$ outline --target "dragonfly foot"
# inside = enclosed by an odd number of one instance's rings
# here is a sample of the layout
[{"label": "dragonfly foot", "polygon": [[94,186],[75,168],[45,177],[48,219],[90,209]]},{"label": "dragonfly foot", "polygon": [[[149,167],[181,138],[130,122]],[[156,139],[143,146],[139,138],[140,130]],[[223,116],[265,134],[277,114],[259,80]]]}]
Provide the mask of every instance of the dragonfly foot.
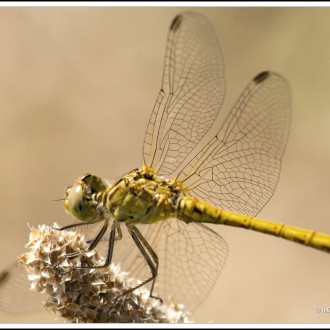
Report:
[{"label": "dragonfly foot", "polygon": [[159,304],[163,304],[163,299],[155,295],[150,294],[150,298],[152,298],[157,300],[161,303]]},{"label": "dragonfly foot", "polygon": [[[118,300],[124,300],[120,303],[123,304],[124,304],[125,300],[128,299],[129,299],[129,294],[133,292],[135,290],[139,288],[134,288],[129,290],[128,290],[125,292],[118,294],[116,298],[114,300],[114,304],[116,304],[120,301]],[[163,300],[159,297],[155,295],[151,294],[150,293],[149,298],[150,298],[158,300],[161,303],[159,304],[163,304]]]}]

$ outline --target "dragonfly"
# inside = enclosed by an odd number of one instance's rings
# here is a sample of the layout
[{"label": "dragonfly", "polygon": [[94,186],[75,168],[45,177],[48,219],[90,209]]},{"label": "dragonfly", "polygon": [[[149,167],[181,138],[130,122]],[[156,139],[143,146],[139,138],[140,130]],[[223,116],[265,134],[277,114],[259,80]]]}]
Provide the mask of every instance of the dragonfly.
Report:
[{"label": "dragonfly", "polygon": [[[313,230],[302,229],[257,218],[258,214],[271,198],[278,182],[282,159],[289,135],[291,103],[289,85],[282,76],[274,72],[264,71],[256,75],[248,84],[217,131],[216,135],[208,139],[211,129],[215,127],[225,94],[224,63],[217,36],[209,20],[201,14],[186,11],[176,16],[170,24],[167,40],[161,88],[148,123],[143,146],[143,162],[141,168],[135,169],[124,175],[112,184],[91,173],[81,176],[65,192],[64,206],[79,222],[60,228],[62,230],[89,228],[89,250],[101,248],[105,256],[104,268],[114,261],[120,262],[122,269],[142,280],[137,287],[150,286],[150,295],[164,300],[183,303],[191,310],[195,310],[211,291],[225,264],[229,247],[224,239],[208,225],[225,225],[244,228],[279,237],[323,251],[330,252],[330,236]],[[78,268],[97,267],[92,265],[82,265]]]}]

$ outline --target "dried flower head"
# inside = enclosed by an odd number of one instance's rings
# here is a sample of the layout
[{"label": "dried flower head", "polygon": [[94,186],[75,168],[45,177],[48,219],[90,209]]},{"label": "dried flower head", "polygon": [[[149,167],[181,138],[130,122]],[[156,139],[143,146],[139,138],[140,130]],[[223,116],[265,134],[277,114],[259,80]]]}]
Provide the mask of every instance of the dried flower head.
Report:
[{"label": "dried flower head", "polygon": [[[128,277],[127,273],[120,271],[120,267],[112,264],[106,268],[75,269],[68,272],[62,273],[74,267],[83,264],[104,265],[104,259],[96,251],[86,252],[88,246],[83,237],[73,231],[59,231],[45,225],[41,225],[36,228],[31,228],[30,240],[27,246],[31,251],[20,256],[19,260],[26,268],[32,289],[47,295],[47,299],[44,303],[45,308],[52,310],[67,322],[152,322],[164,322],[179,323],[188,322],[188,318],[181,305],[164,306],[158,299],[150,298],[150,292],[144,287],[139,288],[125,295],[121,295],[141,282]],[[76,258],[65,258],[67,253],[76,253]],[[59,269],[54,268],[64,257],[64,261],[60,265]]]}]

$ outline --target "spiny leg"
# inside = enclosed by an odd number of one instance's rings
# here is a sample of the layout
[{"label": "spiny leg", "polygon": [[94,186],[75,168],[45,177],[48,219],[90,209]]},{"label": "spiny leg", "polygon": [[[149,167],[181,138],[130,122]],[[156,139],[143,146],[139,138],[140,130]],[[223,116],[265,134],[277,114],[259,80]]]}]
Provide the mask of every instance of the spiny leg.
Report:
[{"label": "spiny leg", "polygon": [[[104,221],[104,223],[101,229],[94,240],[92,241],[87,250],[87,251],[69,253],[64,256],[54,267],[56,270],[59,266],[65,259],[70,258],[76,257],[92,250],[96,247],[99,242],[104,235],[108,227],[109,221],[109,219],[101,219],[88,223],[82,223],[74,224],[60,228],[53,228],[61,231],[64,230],[71,228],[78,227],[76,226],[88,225],[96,223],[100,221]],[[69,272],[78,267],[74,267],[74,268],[68,271],[61,273],[62,274],[68,273]],[[91,268],[93,267],[88,267]]]},{"label": "spiny leg", "polygon": [[[78,266],[76,266],[72,268],[68,271],[61,273],[62,274],[68,273],[76,269],[89,269],[104,268],[108,267],[111,263],[112,259],[114,246],[114,242],[116,241],[116,231],[118,228],[118,223],[114,222],[111,228],[111,231],[109,236],[108,251],[106,260],[104,264],[99,266],[95,265],[89,266],[90,265],[82,266],[84,265]],[[106,227],[109,226],[107,222]],[[97,237],[94,241],[94,243],[97,239]],[[94,247],[98,244],[96,243]]]},{"label": "spiny leg", "polygon": [[[60,231],[67,230],[72,228],[84,226],[88,225],[92,225],[101,221],[104,221],[104,219],[100,219],[90,222],[81,222],[73,224],[68,225],[60,228],[54,227],[52,227],[52,229]],[[73,256],[77,256],[83,253],[82,251],[81,253],[77,253],[67,254],[66,256],[70,257]],[[91,241],[87,241],[87,243],[95,241],[93,240],[89,240]]]},{"label": "spiny leg", "polygon": [[105,219],[100,219],[90,222],[81,222],[73,224],[68,225],[60,228],[52,227],[52,229],[56,230],[61,231],[69,229],[80,226],[89,225],[91,225],[104,220]]},{"label": "spiny leg", "polygon": [[[145,259],[150,269],[151,273],[151,277],[141,283],[135,287],[128,290],[122,294],[117,297],[117,298],[121,296],[126,295],[152,281],[152,286],[150,292],[150,297],[158,299],[163,303],[162,299],[152,294],[154,287],[156,278],[158,274],[158,270],[159,262],[157,255],[149,244],[138,229],[133,225],[127,225],[127,228],[132,237],[133,240],[140,252]],[[148,252],[150,255],[149,257]]]},{"label": "spiny leg", "polygon": [[[150,297],[160,300],[162,303],[162,299],[156,296],[152,295],[155,283],[156,278],[158,274],[158,267],[159,263],[157,255],[145,239],[141,233],[135,226],[131,225],[132,226],[126,226],[140,252],[145,259],[150,269],[152,276],[135,287],[130,289],[116,297],[119,298],[122,296],[126,295],[135,290],[152,281],[152,286],[150,292]],[[104,268],[108,267],[111,263],[113,254],[114,245],[116,240],[120,240],[122,237],[122,232],[120,227],[118,223],[114,222],[112,226],[111,231],[109,236],[108,251],[106,260],[104,264],[99,266],[76,266],[68,271],[61,273],[62,274],[68,273],[76,269]],[[104,224],[97,236],[89,246],[88,251],[90,251],[95,248],[106,231],[109,223],[109,219],[106,219]],[[67,226],[59,229],[62,230],[86,224],[84,223],[82,224],[76,224]],[[66,258],[63,258],[55,267],[57,267]],[[93,222],[94,223],[100,221],[100,220]],[[117,236],[115,235],[117,230]],[[149,257],[148,252],[150,255]]]}]

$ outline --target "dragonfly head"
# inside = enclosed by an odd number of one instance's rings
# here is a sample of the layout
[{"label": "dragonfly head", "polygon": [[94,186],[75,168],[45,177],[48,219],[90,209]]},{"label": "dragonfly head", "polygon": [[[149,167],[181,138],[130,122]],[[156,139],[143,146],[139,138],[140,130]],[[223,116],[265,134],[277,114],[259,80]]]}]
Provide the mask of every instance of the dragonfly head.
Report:
[{"label": "dragonfly head", "polygon": [[64,205],[67,211],[72,214],[77,218],[85,222],[91,222],[98,219],[101,215],[101,214],[97,207],[98,203],[96,197],[106,189],[106,184],[98,177],[92,174],[86,174],[75,181],[73,186],[68,187],[65,192],[66,196],[64,201]]}]

